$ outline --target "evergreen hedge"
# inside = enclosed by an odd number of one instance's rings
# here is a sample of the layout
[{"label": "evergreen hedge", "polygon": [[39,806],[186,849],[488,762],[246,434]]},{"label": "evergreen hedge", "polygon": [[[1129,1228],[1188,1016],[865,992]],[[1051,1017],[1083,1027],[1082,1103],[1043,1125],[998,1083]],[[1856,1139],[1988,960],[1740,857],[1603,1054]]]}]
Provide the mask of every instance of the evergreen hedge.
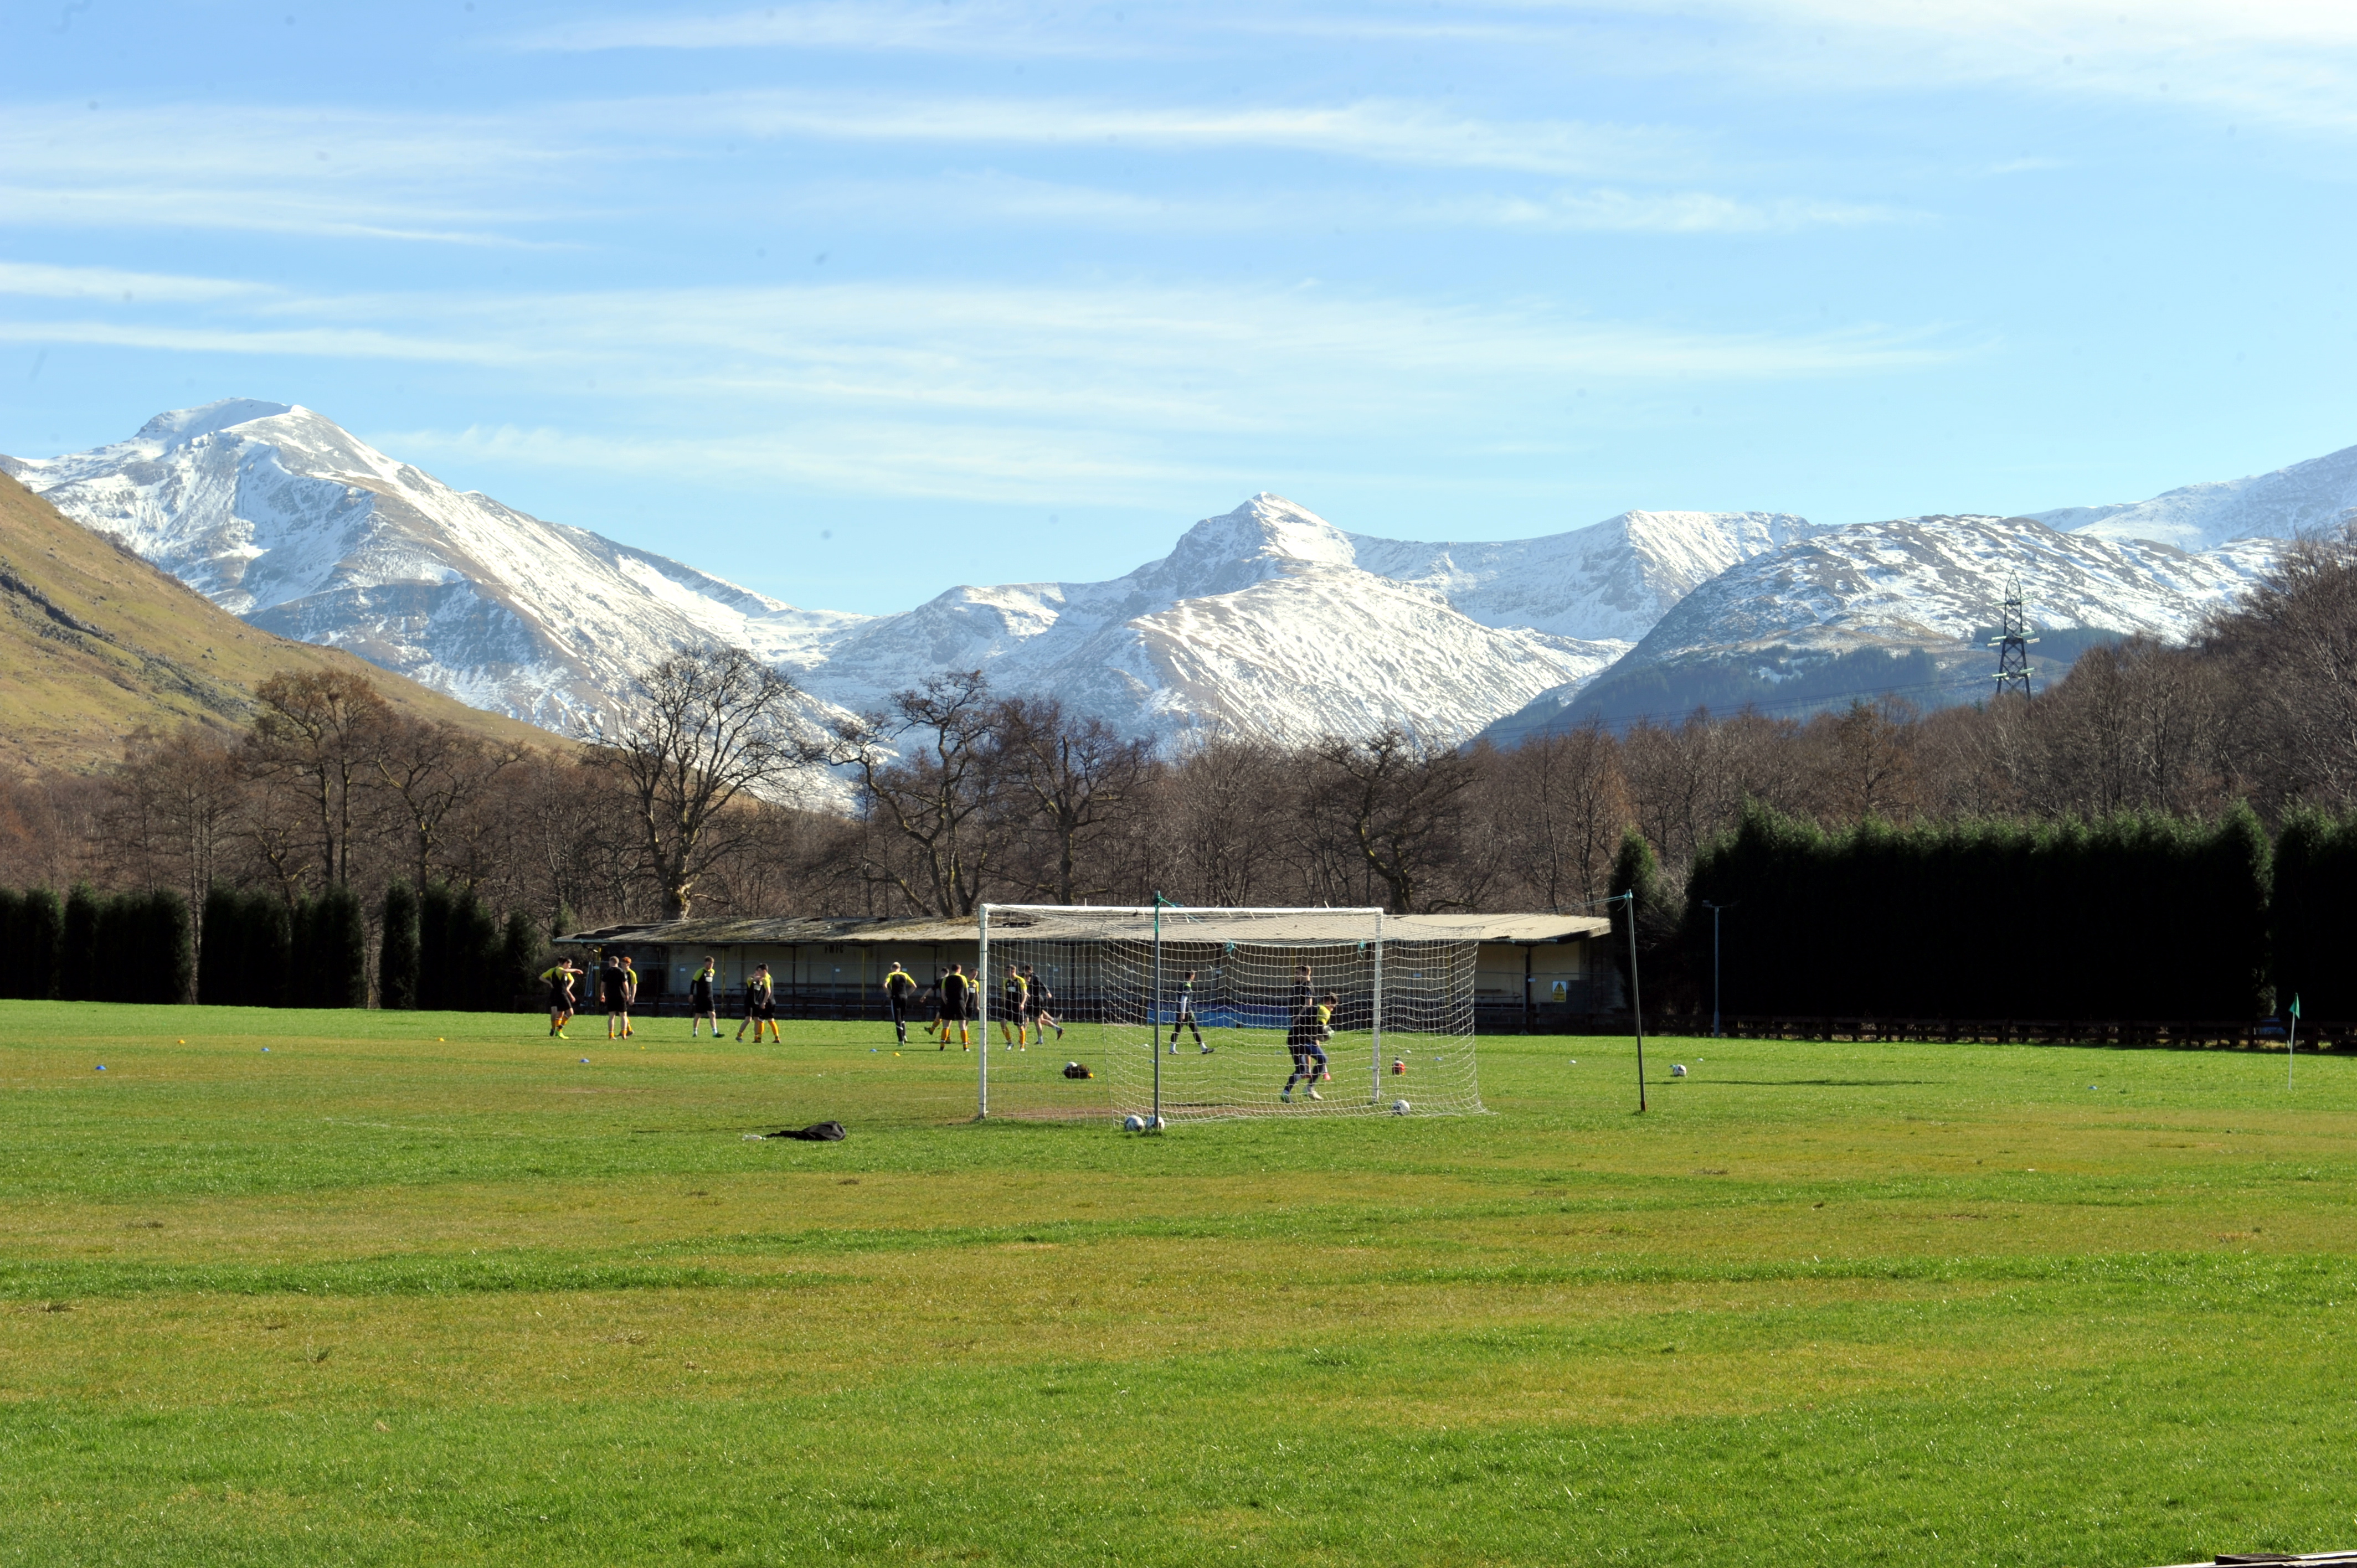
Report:
[{"label": "evergreen hedge", "polygon": [[28,888],[20,892],[0,888],[0,998],[46,1000],[56,994],[59,948],[63,912],[55,892],[46,888]]},{"label": "evergreen hedge", "polygon": [[417,896],[404,880],[395,879],[387,889],[382,911],[379,967],[379,1007],[385,1009],[416,1009],[420,958],[419,908]]},{"label": "evergreen hedge", "polygon": [[431,1010],[478,1011],[505,1010],[516,993],[507,986],[502,936],[499,924],[472,888],[453,889],[438,884],[427,886],[419,897],[419,968],[416,990],[418,1008]]},{"label": "evergreen hedge", "polygon": [[2342,1022],[2357,1019],[2357,902],[2352,902],[2357,872],[2357,816],[2341,822],[2309,811],[2289,815],[2278,834],[2275,853],[2270,937],[2276,1005],[2286,1008],[2297,995],[2304,1016]]},{"label": "evergreen hedge", "polygon": [[360,900],[349,886],[334,885],[297,907],[292,924],[293,937],[287,1005],[320,1008],[365,1007],[367,1003],[366,925]]},{"label": "evergreen hedge", "polygon": [[58,960],[56,996],[64,1001],[105,1000],[101,990],[99,935],[101,899],[86,882],[74,884],[65,902]]},{"label": "evergreen hedge", "polygon": [[1753,803],[1734,831],[1698,855],[1689,881],[1684,935],[1687,952],[1708,951],[1708,902],[1738,905],[1723,916],[1722,1006],[1727,1015],[1957,1019],[2222,1021],[2257,1017],[2267,1006],[2269,844],[2255,816],[2241,807],[2213,824],[2136,813],[2087,823],[1956,822],[1901,831],[1874,821],[1832,835]]}]

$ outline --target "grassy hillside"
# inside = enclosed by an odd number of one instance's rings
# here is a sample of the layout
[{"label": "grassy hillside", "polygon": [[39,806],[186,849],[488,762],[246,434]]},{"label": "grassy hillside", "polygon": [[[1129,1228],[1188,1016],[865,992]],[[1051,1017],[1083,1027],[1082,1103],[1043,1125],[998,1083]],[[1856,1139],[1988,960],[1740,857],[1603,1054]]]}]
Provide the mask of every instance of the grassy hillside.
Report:
[{"label": "grassy hillside", "polygon": [[287,640],[248,626],[111,541],[66,518],[12,478],[0,474],[0,765],[91,768],[117,757],[123,738],[142,724],[167,731],[188,720],[226,729],[242,728],[253,711],[252,690],[274,671],[335,669],[364,672],[388,700],[405,711],[459,723],[489,735],[554,743],[548,732],[470,708],[338,650]]},{"label": "grassy hillside", "polygon": [[[2357,1276],[2357,1059],[2254,1054],[1657,1039],[1652,1112],[1636,1117],[1629,1039],[1485,1038],[1482,1116],[1191,1124],[1149,1140],[1090,1122],[969,1122],[974,1058],[895,1048],[884,1024],[790,1023],[780,1047],[688,1040],[678,1018],[612,1045],[586,1019],[560,1042],[533,1015],[288,1012],[0,1002],[0,1563],[1841,1563],[2137,1568],[2239,1551],[2347,1546],[2357,1500],[2347,1455]],[[835,1144],[748,1139],[825,1116],[852,1129]],[[1051,1053],[1105,1059],[1082,1029]]]}]

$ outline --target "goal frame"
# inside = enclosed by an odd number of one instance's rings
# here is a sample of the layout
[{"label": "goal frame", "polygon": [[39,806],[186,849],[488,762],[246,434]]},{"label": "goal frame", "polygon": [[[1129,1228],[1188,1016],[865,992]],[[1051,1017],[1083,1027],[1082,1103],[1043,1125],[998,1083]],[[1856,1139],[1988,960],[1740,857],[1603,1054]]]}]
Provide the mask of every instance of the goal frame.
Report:
[{"label": "goal frame", "polygon": [[[1079,915],[1149,915],[1152,918],[1152,1013],[1149,1038],[1158,1039],[1163,1022],[1162,915],[1167,908],[1198,916],[1282,916],[1286,915],[1360,916],[1372,920],[1370,950],[1372,953],[1371,1097],[1379,1103],[1383,1090],[1383,909],[1380,907],[1282,906],[1278,907],[1186,906],[1156,896],[1154,904],[1143,906],[1087,906],[984,903],[978,906],[977,984],[979,1038],[976,1120],[989,1118],[989,1033],[992,988],[990,978],[991,924],[994,914],[1038,914],[1067,918]],[[1155,1050],[1151,1128],[1163,1126],[1161,1094],[1162,1062],[1160,1050]]]}]

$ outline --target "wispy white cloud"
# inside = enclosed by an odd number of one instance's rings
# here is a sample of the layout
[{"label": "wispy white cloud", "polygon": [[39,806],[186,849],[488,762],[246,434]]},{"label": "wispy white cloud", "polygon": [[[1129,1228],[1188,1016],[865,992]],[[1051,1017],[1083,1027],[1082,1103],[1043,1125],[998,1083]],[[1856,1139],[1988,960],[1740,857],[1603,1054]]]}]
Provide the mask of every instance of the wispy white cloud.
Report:
[{"label": "wispy white cloud", "polygon": [[1404,196],[1343,186],[1291,189],[1189,190],[1166,195],[988,171],[921,179],[835,180],[783,191],[778,199],[782,209],[832,220],[898,222],[913,213],[964,225],[1046,224],[1142,232],[1271,232],[1328,228],[1350,231],[1486,229],[1675,234],[1753,234],[1925,221],[1928,214],[1894,206],[1788,198],[1750,199],[1702,190],[1642,191],[1603,187],[1566,187],[1530,191],[1503,188]]},{"label": "wispy white cloud", "polygon": [[266,285],[241,280],[154,274],[98,267],[0,262],[0,295],[70,300],[98,299],[162,303],[208,302],[254,297],[275,292]]},{"label": "wispy white cloud", "polygon": [[23,227],[160,227],[503,246],[540,246],[546,235],[516,232],[581,214],[547,199],[546,188],[569,171],[599,167],[596,140],[577,134],[553,135],[523,115],[468,118],[325,108],[307,110],[169,103],[97,111],[55,102],[0,109],[0,166],[9,177],[0,192],[0,222]]},{"label": "wispy white cloud", "polygon": [[[1731,73],[1771,74],[1837,93],[1870,95],[1932,86],[2005,87],[2050,97],[2126,100],[2161,108],[2175,105],[2259,124],[2340,133],[2357,128],[2357,8],[2335,0],[2156,0],[2130,6],[2115,0],[1919,0],[1902,6],[1881,0],[1628,0],[1632,12],[1721,20],[1734,29],[1735,47],[1712,50],[1712,65]],[[1540,7],[1560,17],[1585,14],[1585,5]]]},{"label": "wispy white cloud", "polygon": [[511,35],[505,46],[521,51],[588,52],[624,49],[703,50],[778,48],[821,50],[915,51],[981,55],[1114,57],[1137,54],[1145,46],[1112,29],[1088,27],[1084,12],[1061,21],[1054,10],[982,4],[849,4],[828,0],[815,4],[791,4],[700,16],[657,12],[588,16]]},{"label": "wispy white cloud", "polygon": [[500,373],[533,402],[604,400],[635,410],[621,443],[532,429],[414,434],[421,454],[439,441],[507,459],[640,472],[664,462],[763,468],[835,489],[985,499],[1120,492],[1190,467],[1177,453],[1238,442],[1357,440],[1385,432],[1418,441],[1473,418],[1490,440],[1497,399],[1548,403],[1590,383],[1692,385],[1873,374],[1943,362],[1975,350],[1951,332],[1862,328],[1811,334],[1721,333],[1584,319],[1544,305],[1451,306],[1302,285],[1288,289],[1028,288],[958,285],[842,285],[795,288],[627,290],[524,296],[492,295],[221,297],[206,322],[91,319],[0,321],[0,342],[123,346],[186,353],[436,362]]},{"label": "wispy white cloud", "polygon": [[1701,156],[1697,139],[1676,130],[1555,120],[1492,121],[1409,100],[1368,99],[1326,106],[1156,107],[1073,99],[911,97],[898,99],[773,92],[681,102],[672,112],[681,118],[705,118],[756,136],[936,144],[946,146],[1124,146],[1166,151],[1280,150],[1416,166],[1489,168],[1542,174],[1630,177],[1692,170]]}]

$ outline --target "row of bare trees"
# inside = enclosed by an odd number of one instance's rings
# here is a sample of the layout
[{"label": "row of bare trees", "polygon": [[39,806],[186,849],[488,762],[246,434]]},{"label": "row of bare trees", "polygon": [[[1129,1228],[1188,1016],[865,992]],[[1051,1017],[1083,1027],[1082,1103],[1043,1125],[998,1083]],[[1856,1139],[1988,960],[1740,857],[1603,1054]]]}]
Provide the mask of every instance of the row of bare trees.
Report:
[{"label": "row of bare trees", "polygon": [[697,913],[969,914],[980,901],[1141,901],[1156,892],[1192,904],[1379,904],[1395,910],[1581,908],[1606,897],[1627,830],[1639,831],[1674,889],[1698,850],[1735,823],[1748,800],[1826,825],[1970,817],[2053,819],[2144,811],[2211,818],[2246,800],[2271,823],[2294,806],[2357,807],[2357,547],[2331,542],[2300,546],[2247,601],[2183,649],[2136,639],[2090,650],[2050,692],[1925,714],[1885,701],[1794,720],[1746,712],[1545,735],[1510,750],[1423,746],[1399,731],[1294,747],[1227,733],[1168,754],[1046,697],[996,692],[981,671],[946,671],[856,717],[812,724],[789,682],[748,655],[719,647],[685,650],[647,672],[629,725],[586,744],[512,745],[397,713],[361,679],[329,673],[273,676],[245,735],[139,734],[105,775],[0,778],[0,884],[178,889],[197,908],[216,883],[270,889],[291,903],[342,885],[372,910],[391,880],[469,888],[494,909],[528,911],[546,929]]}]

